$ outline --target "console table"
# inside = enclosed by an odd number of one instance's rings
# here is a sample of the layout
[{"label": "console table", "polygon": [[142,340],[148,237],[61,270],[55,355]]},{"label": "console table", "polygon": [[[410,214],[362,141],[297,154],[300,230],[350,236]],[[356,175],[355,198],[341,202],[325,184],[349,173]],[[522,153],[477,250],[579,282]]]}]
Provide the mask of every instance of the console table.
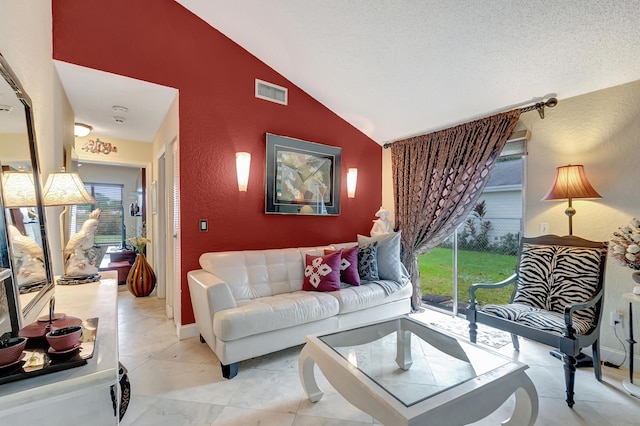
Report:
[{"label": "console table", "polygon": [[640,296],[632,293],[627,293],[623,295],[624,300],[629,302],[629,340],[628,338],[630,356],[629,361],[629,381],[624,380],[623,386],[627,392],[633,396],[640,398],[640,386],[633,383],[634,365],[634,344],[637,343],[634,339],[633,324],[633,303],[640,303]]},{"label": "console table", "polygon": [[23,425],[34,425],[38,424],[55,425],[85,424],[98,425],[118,425],[118,418],[114,412],[111,391],[111,386],[118,383],[117,296],[117,276],[115,271],[101,273],[102,281],[93,283],[55,287],[56,312],[64,313],[84,319],[95,317],[99,318],[94,356],[87,360],[87,364],[75,368],[4,384],[0,388],[0,424]]}]

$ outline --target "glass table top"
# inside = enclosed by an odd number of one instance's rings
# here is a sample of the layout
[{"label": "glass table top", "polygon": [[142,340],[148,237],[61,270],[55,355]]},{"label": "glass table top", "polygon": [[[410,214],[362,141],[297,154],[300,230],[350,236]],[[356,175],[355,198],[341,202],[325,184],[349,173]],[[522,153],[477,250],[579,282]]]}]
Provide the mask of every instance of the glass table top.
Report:
[{"label": "glass table top", "polygon": [[[320,336],[317,337],[341,356],[343,360],[364,374],[401,403],[408,407],[461,384],[487,373],[511,362],[508,358],[473,344],[455,338],[408,317],[403,317],[383,322]],[[402,360],[411,360],[405,365],[406,370],[401,368]]]}]

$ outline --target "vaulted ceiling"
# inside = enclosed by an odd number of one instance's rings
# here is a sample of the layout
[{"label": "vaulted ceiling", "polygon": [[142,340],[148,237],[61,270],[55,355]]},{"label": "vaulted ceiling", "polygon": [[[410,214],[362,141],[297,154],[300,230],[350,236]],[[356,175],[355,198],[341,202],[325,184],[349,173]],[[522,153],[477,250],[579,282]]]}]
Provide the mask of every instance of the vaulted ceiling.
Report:
[{"label": "vaulted ceiling", "polygon": [[[526,105],[556,95],[562,108],[562,99],[640,79],[640,26],[638,22],[640,0],[535,1],[477,0],[404,0],[242,0],[175,0],[233,40],[380,144],[405,137],[428,132],[518,106]],[[90,117],[76,96],[92,96],[87,91],[74,88],[76,80],[72,74],[62,79],[77,117]]]}]

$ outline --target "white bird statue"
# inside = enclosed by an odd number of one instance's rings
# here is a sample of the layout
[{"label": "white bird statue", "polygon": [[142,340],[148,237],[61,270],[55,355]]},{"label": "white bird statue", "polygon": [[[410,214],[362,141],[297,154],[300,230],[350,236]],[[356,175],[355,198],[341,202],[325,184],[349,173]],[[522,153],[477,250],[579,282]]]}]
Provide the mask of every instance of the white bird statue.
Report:
[{"label": "white bird statue", "polygon": [[97,273],[98,269],[93,260],[87,257],[87,252],[93,248],[95,239],[95,235],[99,221],[100,209],[96,209],[89,214],[88,218],[83,224],[80,230],[71,237],[65,248],[64,252],[66,264],[66,271],[65,276],[89,276]]},{"label": "white bird statue", "polygon": [[34,259],[43,259],[43,250],[34,240],[29,237],[25,236],[13,225],[9,225],[9,234],[12,250],[12,254],[17,258],[23,258],[27,256]]},{"label": "white bird statue", "polygon": [[31,238],[22,234],[15,225],[9,225],[8,231],[11,243],[12,253],[17,271],[17,283],[20,287],[21,293],[24,285],[29,284],[42,282],[46,280],[46,272],[44,268],[44,260],[43,249]]},{"label": "white bird statue", "polygon": [[68,256],[75,254],[79,256],[84,254],[83,252],[93,247],[95,238],[95,233],[97,229],[100,212],[100,209],[96,209],[90,213],[87,220],[83,224],[80,230],[73,235],[68,242],[65,248],[65,255]]}]

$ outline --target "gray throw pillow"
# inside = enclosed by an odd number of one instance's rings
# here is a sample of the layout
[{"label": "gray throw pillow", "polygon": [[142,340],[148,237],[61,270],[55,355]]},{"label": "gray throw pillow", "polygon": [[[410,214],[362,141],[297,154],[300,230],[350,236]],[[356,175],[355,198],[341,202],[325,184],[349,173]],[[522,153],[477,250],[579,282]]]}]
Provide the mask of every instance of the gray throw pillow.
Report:
[{"label": "gray throw pillow", "polygon": [[385,234],[373,237],[369,237],[361,235],[357,236],[359,245],[368,245],[377,242],[377,259],[378,273],[381,280],[390,280],[398,282],[402,282],[403,274],[400,255],[401,231],[393,233]]},{"label": "gray throw pillow", "polygon": [[366,245],[359,245],[358,250],[358,271],[359,275],[362,280],[371,281],[379,280],[379,277],[377,263],[377,242],[373,242],[372,244]]}]

